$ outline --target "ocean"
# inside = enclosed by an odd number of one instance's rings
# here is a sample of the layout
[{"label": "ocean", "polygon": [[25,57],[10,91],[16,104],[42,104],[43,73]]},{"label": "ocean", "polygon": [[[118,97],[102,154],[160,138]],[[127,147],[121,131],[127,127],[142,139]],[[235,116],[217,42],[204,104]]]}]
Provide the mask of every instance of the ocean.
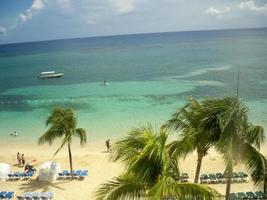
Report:
[{"label": "ocean", "polygon": [[[88,136],[88,141],[101,140],[109,138],[114,139],[124,135],[132,128],[150,123],[154,126],[159,127],[180,107],[192,96],[198,99],[228,95],[235,95],[237,87],[237,68],[240,68],[240,97],[244,104],[248,106],[250,121],[257,124],[267,127],[267,28],[257,29],[203,31],[159,33],[85,38],[0,45],[0,140],[10,139],[9,135],[15,131],[20,134],[17,140],[35,140],[46,131],[45,120],[53,108],[57,106],[63,106],[75,108],[78,118],[78,126],[86,129]],[[62,78],[45,80],[37,80],[39,72],[52,70],[65,73]],[[108,82],[107,86],[102,85],[104,80]]]}]

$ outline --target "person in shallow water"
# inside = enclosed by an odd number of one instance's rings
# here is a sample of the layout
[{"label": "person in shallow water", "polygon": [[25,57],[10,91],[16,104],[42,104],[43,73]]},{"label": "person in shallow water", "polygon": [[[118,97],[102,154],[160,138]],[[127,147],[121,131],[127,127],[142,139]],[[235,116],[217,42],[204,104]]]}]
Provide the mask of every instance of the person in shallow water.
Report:
[{"label": "person in shallow water", "polygon": [[15,132],[10,134],[10,136],[16,137],[17,135],[18,137],[18,134],[15,130]]},{"label": "person in shallow water", "polygon": [[110,152],[111,151],[110,146],[111,148],[110,143],[110,139],[106,140],[107,153],[108,152]]}]

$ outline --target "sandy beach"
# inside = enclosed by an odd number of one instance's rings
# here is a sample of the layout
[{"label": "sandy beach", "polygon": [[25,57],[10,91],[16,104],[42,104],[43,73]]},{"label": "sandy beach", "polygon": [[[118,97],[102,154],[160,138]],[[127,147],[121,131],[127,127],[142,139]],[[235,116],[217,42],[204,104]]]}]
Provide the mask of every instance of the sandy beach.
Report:
[{"label": "sandy beach", "polygon": [[[106,150],[104,141],[90,142],[82,148],[76,143],[72,145],[72,149],[74,165],[74,169],[88,169],[90,175],[83,180],[66,180],[56,181],[52,183],[41,182],[37,180],[38,171],[33,178],[27,181],[14,181],[0,182],[0,186],[1,190],[15,191],[15,196],[21,195],[25,192],[35,192],[50,191],[54,192],[55,200],[69,200],[78,199],[82,200],[89,199],[95,199],[94,194],[95,191],[98,186],[114,176],[119,175],[123,170],[122,164],[109,161],[109,154],[105,152]],[[54,158],[53,155],[57,147],[57,143],[51,146],[46,145],[40,146],[31,142],[20,144],[16,143],[12,144],[4,144],[1,141],[0,152],[0,161],[11,165],[13,171],[21,171],[24,169],[16,166],[16,154],[18,151],[25,154],[26,162],[36,159],[38,162],[36,166],[37,169],[46,161],[52,160],[60,163],[62,169],[69,169],[67,149],[63,148]],[[223,172],[224,168],[224,164],[222,159],[216,152],[211,151],[209,155],[204,158],[201,173]],[[196,164],[196,155],[194,154],[185,159],[180,161],[181,172],[187,172],[190,177],[190,181],[193,181]],[[238,183],[232,184],[232,192],[258,190],[253,187],[251,179],[248,183]],[[215,184],[210,186],[216,189],[224,195],[226,184]],[[235,171],[246,171],[244,166],[240,165],[235,166]],[[267,154],[266,148],[262,150],[266,156]]]}]

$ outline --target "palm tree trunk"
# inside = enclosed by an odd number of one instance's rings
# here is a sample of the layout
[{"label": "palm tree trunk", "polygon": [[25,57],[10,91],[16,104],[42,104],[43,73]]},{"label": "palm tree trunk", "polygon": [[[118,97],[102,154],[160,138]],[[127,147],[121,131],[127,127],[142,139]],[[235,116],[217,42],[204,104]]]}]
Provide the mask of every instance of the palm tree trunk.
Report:
[{"label": "palm tree trunk", "polygon": [[267,175],[265,172],[264,177],[264,186],[263,191],[266,196],[267,194]]},{"label": "palm tree trunk", "polygon": [[201,167],[203,158],[204,157],[203,153],[199,152],[198,153],[198,157],[196,170],[195,175],[194,183],[198,183],[200,172]]},{"label": "palm tree trunk", "polygon": [[226,189],[225,200],[229,200],[230,198],[231,182],[232,174],[233,170],[232,163],[229,163],[227,167],[227,182]]},{"label": "palm tree trunk", "polygon": [[68,142],[68,147],[69,159],[70,167],[71,177],[73,180],[73,169],[72,156],[70,142]]}]

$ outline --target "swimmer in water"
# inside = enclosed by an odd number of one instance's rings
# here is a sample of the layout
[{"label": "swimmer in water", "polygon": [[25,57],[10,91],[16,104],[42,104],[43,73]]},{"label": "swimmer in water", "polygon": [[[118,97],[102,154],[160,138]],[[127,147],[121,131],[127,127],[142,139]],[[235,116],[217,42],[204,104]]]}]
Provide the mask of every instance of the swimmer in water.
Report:
[{"label": "swimmer in water", "polygon": [[10,136],[17,137],[18,135],[18,134],[15,130],[15,132],[10,134]]}]

